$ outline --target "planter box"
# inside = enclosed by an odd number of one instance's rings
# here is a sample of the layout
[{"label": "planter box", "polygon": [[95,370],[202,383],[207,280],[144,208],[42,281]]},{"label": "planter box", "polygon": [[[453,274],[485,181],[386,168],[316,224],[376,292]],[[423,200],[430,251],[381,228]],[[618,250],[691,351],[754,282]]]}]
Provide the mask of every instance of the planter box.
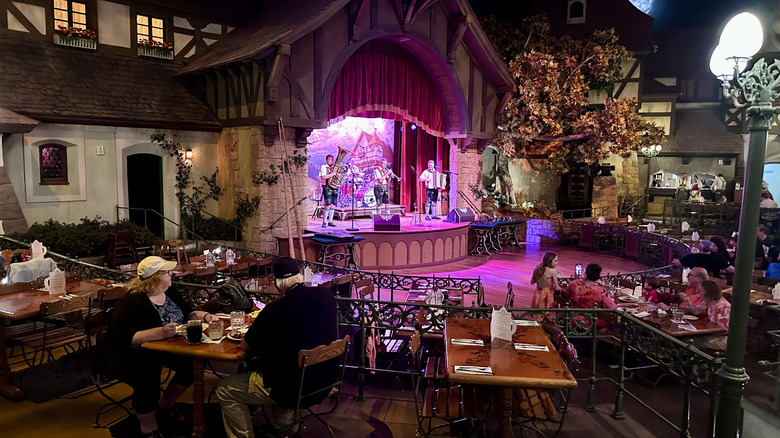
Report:
[{"label": "planter box", "polygon": [[173,49],[167,49],[160,47],[154,47],[138,46],[138,55],[141,56],[151,57],[169,60],[174,60]]},{"label": "planter box", "polygon": [[55,44],[72,47],[90,50],[96,50],[97,46],[97,41],[87,38],[83,38],[75,36],[70,36],[57,33],[54,33],[54,40]]}]

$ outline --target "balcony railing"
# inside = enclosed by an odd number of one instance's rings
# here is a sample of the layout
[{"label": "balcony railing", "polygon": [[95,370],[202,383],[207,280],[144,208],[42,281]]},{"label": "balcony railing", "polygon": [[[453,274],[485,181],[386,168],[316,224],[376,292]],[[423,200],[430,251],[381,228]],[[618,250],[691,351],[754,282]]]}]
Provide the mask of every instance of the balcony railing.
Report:
[{"label": "balcony railing", "polygon": [[96,40],[75,36],[59,34],[60,33],[54,33],[54,40],[55,44],[72,47],[90,50],[96,50],[97,46]]}]

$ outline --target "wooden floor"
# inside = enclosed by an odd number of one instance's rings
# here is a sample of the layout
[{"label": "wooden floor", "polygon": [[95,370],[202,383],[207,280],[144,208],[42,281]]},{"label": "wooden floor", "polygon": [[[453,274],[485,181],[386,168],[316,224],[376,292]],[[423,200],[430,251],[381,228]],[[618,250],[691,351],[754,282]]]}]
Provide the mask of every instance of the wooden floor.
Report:
[{"label": "wooden floor", "polygon": [[480,277],[485,288],[486,302],[490,304],[503,304],[507,288],[507,282],[512,282],[515,296],[515,307],[529,307],[535,286],[530,283],[532,271],[541,261],[546,251],[555,252],[558,256],[558,268],[565,277],[573,276],[576,263],[582,264],[584,270],[588,263],[598,263],[603,267],[602,275],[640,271],[648,268],[647,265],[601,253],[582,251],[572,247],[533,244],[523,246],[519,248],[513,247],[490,257],[472,256],[460,261],[436,267],[432,267],[396,270],[396,274],[421,275],[433,274],[454,277],[473,278]]}]

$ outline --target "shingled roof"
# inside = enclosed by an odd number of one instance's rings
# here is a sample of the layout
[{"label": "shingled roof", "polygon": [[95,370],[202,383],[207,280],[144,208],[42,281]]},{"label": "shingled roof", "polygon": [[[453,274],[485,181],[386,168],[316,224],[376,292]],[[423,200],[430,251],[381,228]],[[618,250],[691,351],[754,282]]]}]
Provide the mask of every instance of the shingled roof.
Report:
[{"label": "shingled roof", "polygon": [[736,155],[742,153],[744,144],[741,136],[728,131],[723,122],[719,117],[717,110],[703,109],[705,110],[678,110],[675,114],[675,126],[674,133],[663,146],[663,155],[692,155],[705,154],[716,156],[720,154],[727,155]]},{"label": "shingled roof", "polygon": [[0,59],[0,106],[42,122],[81,123],[120,126],[202,130],[217,130],[222,127],[209,109],[173,77],[182,64],[167,61],[145,58],[100,47],[95,51],[60,46],[46,40],[35,40],[16,32],[0,31],[0,49],[4,55]]},{"label": "shingled roof", "polygon": [[335,12],[345,6],[350,0],[284,0],[286,1],[264,2],[268,7],[257,20],[243,28],[237,29],[221,40],[210,47],[209,51],[197,57],[189,64],[180,70],[180,75],[252,58],[261,52],[278,43],[292,43],[305,33],[310,31],[332,16]]},{"label": "shingled roof", "polygon": [[30,132],[33,128],[39,124],[39,122],[4,108],[0,108],[0,133],[23,133]]}]

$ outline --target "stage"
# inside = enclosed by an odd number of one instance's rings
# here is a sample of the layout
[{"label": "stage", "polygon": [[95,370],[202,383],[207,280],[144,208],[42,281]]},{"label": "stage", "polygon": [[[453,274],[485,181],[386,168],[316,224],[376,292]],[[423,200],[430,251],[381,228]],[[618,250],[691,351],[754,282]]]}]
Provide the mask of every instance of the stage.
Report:
[{"label": "stage", "polygon": [[[344,221],[353,217],[353,209],[350,207],[336,207],[334,210],[334,219],[338,219],[340,221]],[[376,207],[354,207],[354,218],[369,218],[376,213]],[[402,217],[406,215],[406,207],[402,205],[393,204],[387,206],[386,210],[383,206],[380,213],[384,214],[385,210],[390,214],[398,214]],[[316,219],[322,217],[323,206],[319,205],[315,207],[315,211],[312,217]]]},{"label": "stage", "polygon": [[[360,236],[362,240],[354,244],[354,255],[358,268],[364,270],[386,270],[433,266],[460,260],[467,257],[469,248],[469,223],[452,223],[441,220],[422,220],[421,226],[411,224],[415,215],[411,214],[400,218],[400,231],[373,231],[373,219],[354,219],[354,225],[357,231],[348,231],[351,235]],[[322,228],[318,220],[311,222],[303,237],[307,260],[319,260],[321,246],[312,240],[316,233],[321,232],[345,231],[352,227],[352,219],[343,221],[334,220],[335,227]],[[280,254],[288,255],[288,236],[277,237]]]}]

